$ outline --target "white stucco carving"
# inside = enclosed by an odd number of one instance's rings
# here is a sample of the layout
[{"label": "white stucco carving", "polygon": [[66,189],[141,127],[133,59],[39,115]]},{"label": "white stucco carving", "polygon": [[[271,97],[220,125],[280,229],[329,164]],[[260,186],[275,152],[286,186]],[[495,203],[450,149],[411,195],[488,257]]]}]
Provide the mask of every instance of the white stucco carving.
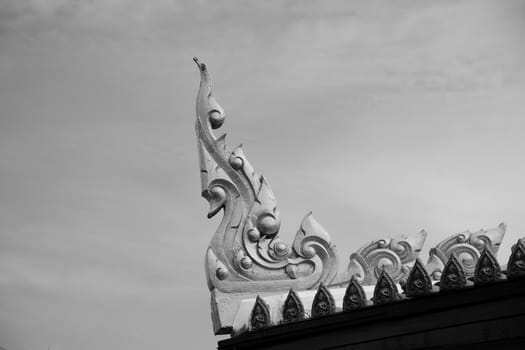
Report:
[{"label": "white stucco carving", "polygon": [[[276,302],[283,303],[291,288],[306,302],[304,311],[309,312],[310,305],[306,305],[321,284],[333,292],[336,304],[341,305],[346,287],[351,280],[363,286],[368,295],[384,271],[392,283],[405,282],[412,266],[418,257],[428,233],[423,230],[414,234],[374,240],[366,244],[349,256],[349,263],[340,264],[337,252],[328,233],[314,218],[311,212],[307,213],[300,225],[294,240],[289,244],[280,240],[279,233],[281,220],[274,195],[266,179],[256,172],[248,160],[241,145],[229,151],[225,134],[217,136],[213,133],[225,123],[225,112],[213,96],[210,74],[205,64],[194,58],[199,70],[201,78],[196,107],[197,116],[195,125],[200,163],[201,194],[209,203],[208,219],[222,212],[223,217],[211,240],[205,256],[205,267],[208,286],[211,292],[212,317],[215,334],[225,334],[244,329],[250,317],[256,317],[261,326],[267,321],[278,322],[280,316],[274,316]],[[433,248],[426,269],[434,280],[438,279],[451,254],[455,253],[468,275],[472,275],[477,260],[485,247],[496,253],[505,232],[506,225],[502,224],[495,229],[473,233],[467,232],[451,236]],[[249,316],[254,300],[259,300],[259,307],[256,314]]]}]

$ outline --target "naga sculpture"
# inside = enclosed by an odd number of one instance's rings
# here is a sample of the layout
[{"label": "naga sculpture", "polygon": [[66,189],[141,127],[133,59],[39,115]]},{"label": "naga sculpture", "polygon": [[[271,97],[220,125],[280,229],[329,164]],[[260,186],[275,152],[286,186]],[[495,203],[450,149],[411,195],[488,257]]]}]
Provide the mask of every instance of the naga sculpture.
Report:
[{"label": "naga sculpture", "polygon": [[[402,235],[393,238],[375,240],[363,246],[350,256],[348,264],[339,264],[339,257],[329,235],[313,217],[311,212],[305,216],[292,243],[288,244],[279,239],[280,216],[274,195],[266,179],[254,171],[240,145],[232,150],[227,149],[225,133],[217,136],[214,132],[225,123],[225,112],[213,96],[210,74],[205,64],[194,58],[199,70],[201,79],[196,104],[196,131],[200,164],[201,194],[209,203],[208,219],[223,211],[223,217],[206,251],[205,266],[208,286],[211,292],[212,318],[215,334],[229,334],[233,332],[238,313],[250,302],[252,309],[254,295],[259,295],[255,301],[255,308],[250,317],[252,329],[268,326],[272,315],[269,311],[274,305],[266,305],[262,299],[284,301],[288,291],[293,290],[288,297],[289,308],[277,313],[284,316],[283,322],[297,318],[302,319],[305,312],[296,295],[319,290],[312,315],[321,315],[328,300],[328,313],[332,313],[335,308],[331,290],[342,300],[348,283],[352,285],[345,298],[343,308],[348,310],[365,306],[364,293],[358,286],[379,286],[373,298],[377,303],[398,298],[396,283],[406,280],[412,266],[418,257],[427,235],[424,230],[412,235]],[[482,231],[473,234],[463,233],[451,237],[432,250],[426,269],[434,280],[439,279],[445,265],[452,254],[456,254],[467,274],[473,275],[476,262],[484,248],[488,248],[495,254],[505,231],[504,224],[491,231]],[[425,279],[425,292],[430,287]],[[424,268],[418,263],[418,269]]]},{"label": "naga sculpture", "polygon": [[321,282],[328,283],[336,276],[338,264],[337,255],[328,235],[310,214],[306,215],[292,244],[288,245],[279,239],[280,218],[275,198],[269,185],[265,178],[255,172],[240,146],[229,152],[226,147],[225,140],[226,134],[216,137],[212,130],[220,128],[225,119],[225,113],[213,96],[210,76],[206,66],[195,58],[201,74],[200,88],[197,99],[197,112],[196,129],[200,159],[202,196],[210,202],[209,219],[224,208],[224,217],[211,242],[207,252],[206,265],[209,288],[228,293],[240,293],[254,290],[263,291],[282,291],[290,288],[303,289],[316,288]]}]

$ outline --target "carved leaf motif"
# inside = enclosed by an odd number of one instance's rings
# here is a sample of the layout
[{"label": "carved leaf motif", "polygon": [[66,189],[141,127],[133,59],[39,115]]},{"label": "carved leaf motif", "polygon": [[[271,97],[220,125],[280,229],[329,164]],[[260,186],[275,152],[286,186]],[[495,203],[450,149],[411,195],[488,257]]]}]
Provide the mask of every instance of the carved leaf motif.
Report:
[{"label": "carved leaf motif", "polygon": [[289,293],[284,303],[283,308],[283,323],[289,323],[296,322],[304,319],[304,309],[303,305],[301,301],[295,292],[291,288]]},{"label": "carved leaf motif", "polygon": [[348,311],[358,309],[366,306],[366,295],[363,288],[359,283],[357,279],[353,275],[346,290],[343,300],[343,310]]},{"label": "carved leaf motif", "polygon": [[265,328],[271,326],[270,311],[268,306],[260,296],[257,296],[254,306],[251,313],[250,320],[250,330],[253,331]]},{"label": "carved leaf motif", "polygon": [[467,231],[455,234],[450,236],[431,249],[429,258],[427,264],[427,270],[433,279],[439,280],[445,264],[454,253],[458,261],[462,266],[466,276],[470,277],[474,275],[476,265],[481,253],[485,249],[489,249],[495,256],[498,250],[506,231],[506,225],[502,223],[495,228],[487,230],[482,229],[474,233]]},{"label": "carved leaf motif", "polygon": [[374,304],[378,305],[383,304],[394,302],[400,299],[400,296],[397,287],[395,283],[385,270],[383,269],[375,286],[373,300]]},{"label": "carved leaf motif", "polygon": [[465,273],[462,266],[458,261],[455,255],[453,254],[445,266],[441,275],[440,284],[440,291],[454,290],[462,288],[466,285],[466,278]]},{"label": "carved leaf motif", "polygon": [[522,239],[519,239],[517,243],[512,247],[512,253],[509,259],[507,266],[507,279],[514,279],[525,276],[525,245]]},{"label": "carved leaf motif", "polygon": [[[406,277],[409,271],[408,265],[417,258],[427,236],[427,232],[423,230],[418,233],[413,235],[403,235],[393,238],[389,241],[383,239],[373,241],[362,247],[350,256],[350,262],[346,274],[348,276],[356,276],[362,285],[374,285],[382,269],[386,270],[394,281],[398,281]],[[342,278],[343,282],[346,279]]]},{"label": "carved leaf motif", "polygon": [[501,270],[499,264],[494,256],[489,249],[485,248],[483,251],[475,267],[474,282],[475,285],[481,285],[491,283],[496,281],[500,279],[501,274]]},{"label": "carved leaf motif", "polygon": [[313,300],[311,313],[313,318],[318,317],[324,316],[335,313],[335,301],[332,295],[328,289],[321,283]]},{"label": "carved leaf motif", "polygon": [[432,288],[432,284],[429,275],[420,259],[416,259],[416,261],[409,274],[405,289],[406,296],[411,297],[416,297],[422,295],[429,294]]}]

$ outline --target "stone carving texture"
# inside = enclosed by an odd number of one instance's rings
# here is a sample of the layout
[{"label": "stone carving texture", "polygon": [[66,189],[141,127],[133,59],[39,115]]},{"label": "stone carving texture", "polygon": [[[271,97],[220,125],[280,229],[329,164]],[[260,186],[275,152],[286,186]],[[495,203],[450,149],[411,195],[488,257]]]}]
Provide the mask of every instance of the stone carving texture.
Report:
[{"label": "stone carving texture", "polygon": [[467,280],[462,266],[459,262],[453,253],[445,266],[441,275],[440,282],[440,291],[454,290],[463,288],[466,284]]},{"label": "stone carving texture", "polygon": [[512,250],[511,256],[509,258],[507,266],[507,279],[513,279],[525,276],[525,245],[522,239],[519,239],[515,245],[513,245]]},{"label": "stone carving texture", "polygon": [[250,330],[253,331],[268,327],[271,325],[270,310],[268,306],[260,296],[257,296],[250,318]]},{"label": "stone carving texture", "polygon": [[414,235],[403,235],[394,238],[389,241],[383,239],[373,241],[362,247],[356,252],[350,256],[350,262],[348,268],[349,275],[357,278],[362,285],[374,285],[376,282],[382,269],[385,269],[393,280],[397,282],[406,277],[411,269],[407,265],[413,262],[418,256],[428,233],[423,230]]},{"label": "stone carving texture", "polygon": [[384,304],[394,302],[400,299],[400,296],[396,284],[388,274],[384,268],[381,272],[376,284],[374,291],[373,301],[375,305]]},{"label": "stone carving texture", "polygon": [[207,279],[210,290],[214,289],[226,293],[282,291],[292,287],[299,290],[316,288],[321,282],[328,283],[334,279],[338,268],[337,256],[328,234],[309,213],[303,220],[293,243],[289,245],[279,239],[278,234],[281,222],[274,195],[266,179],[255,172],[240,146],[229,152],[226,147],[225,135],[217,137],[212,131],[220,128],[225,120],[225,113],[213,96],[210,75],[206,66],[195,59],[201,75],[201,79],[196,108],[197,112],[196,127],[200,162],[202,195],[210,203],[209,218],[224,210],[223,218],[209,245],[206,258]]},{"label": "stone carving texture", "polygon": [[492,283],[500,279],[501,274],[501,270],[499,264],[494,256],[489,249],[484,249],[475,267],[474,282],[475,285],[481,285],[485,284]]},{"label": "stone carving texture", "polygon": [[299,321],[304,319],[304,309],[303,305],[301,301],[295,292],[291,289],[284,303],[283,308],[283,323],[290,323]]},{"label": "stone carving texture", "polygon": [[411,297],[417,297],[417,296],[429,294],[432,288],[431,280],[423,264],[420,259],[416,259],[414,266],[412,268],[407,280],[405,287],[405,292],[406,296]]},{"label": "stone carving texture", "polygon": [[313,300],[312,307],[311,311],[312,317],[319,317],[324,316],[335,313],[335,301],[330,291],[326,288],[324,284],[321,284],[318,289],[316,294]]},{"label": "stone carving texture", "polygon": [[348,311],[358,309],[366,306],[366,295],[364,290],[355,277],[352,277],[346,290],[343,300],[343,310]]},{"label": "stone carving texture", "polygon": [[454,253],[461,264],[467,277],[473,276],[476,264],[482,251],[487,247],[495,256],[506,231],[506,225],[502,223],[495,228],[488,230],[480,230],[473,233],[467,231],[453,235],[442,241],[435,247],[430,250],[430,256],[427,265],[427,270],[433,279],[439,280],[445,264],[452,255]]}]

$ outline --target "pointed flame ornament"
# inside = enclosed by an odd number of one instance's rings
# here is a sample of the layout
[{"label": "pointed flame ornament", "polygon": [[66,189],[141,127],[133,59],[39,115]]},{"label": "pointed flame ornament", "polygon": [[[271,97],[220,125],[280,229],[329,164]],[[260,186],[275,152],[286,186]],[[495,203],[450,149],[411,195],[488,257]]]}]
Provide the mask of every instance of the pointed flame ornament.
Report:
[{"label": "pointed flame ornament", "polygon": [[283,323],[291,323],[303,320],[305,316],[304,308],[302,303],[300,299],[294,291],[290,289],[289,293],[284,303],[283,308]]},{"label": "pointed flame ornament", "polygon": [[423,264],[420,259],[416,259],[415,263],[411,270],[406,283],[405,288],[405,295],[408,297],[415,297],[423,295],[429,294],[432,288],[431,280]]},{"label": "pointed flame ornament", "polygon": [[454,254],[453,253],[444,268],[440,278],[440,291],[455,290],[465,287],[467,282],[466,278],[465,273],[462,266]]},{"label": "pointed flame ornament", "polygon": [[321,283],[313,300],[311,311],[311,316],[312,318],[324,316],[335,313],[335,301],[332,295],[325,285]]},{"label": "pointed flame ornament", "polygon": [[271,326],[270,309],[269,307],[260,296],[257,296],[250,318],[250,331],[254,331],[265,328]]},{"label": "pointed flame ornament", "polygon": [[343,300],[343,310],[348,311],[362,308],[366,306],[366,296],[365,292],[363,288],[355,277],[352,277],[346,290]]},{"label": "pointed flame ornament", "polygon": [[482,285],[491,283],[495,282],[500,279],[501,275],[501,270],[499,264],[497,260],[490,250],[486,248],[483,251],[475,266],[474,281],[474,285]]},{"label": "pointed flame ornament", "polygon": [[512,253],[509,259],[507,266],[507,278],[510,280],[518,278],[525,276],[525,245],[522,239],[519,239],[516,244],[512,248]]},{"label": "pointed flame ornament", "polygon": [[385,269],[382,269],[374,290],[373,301],[375,305],[379,305],[393,302],[398,301],[400,297],[398,289],[395,283],[386,271]]}]

